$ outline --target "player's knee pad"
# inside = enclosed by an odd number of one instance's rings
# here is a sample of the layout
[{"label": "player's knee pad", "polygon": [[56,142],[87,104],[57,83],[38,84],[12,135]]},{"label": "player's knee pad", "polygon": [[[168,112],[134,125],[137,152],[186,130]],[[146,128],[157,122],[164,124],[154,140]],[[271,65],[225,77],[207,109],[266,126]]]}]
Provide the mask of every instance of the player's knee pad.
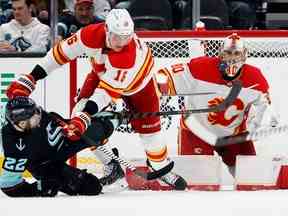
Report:
[{"label": "player's knee pad", "polygon": [[86,172],[86,170],[82,170],[68,166],[67,165],[64,172],[63,173],[64,183],[60,190],[65,193],[71,195],[98,195],[102,190],[102,186],[100,183],[99,179],[95,176],[91,174]]},{"label": "player's knee pad", "polygon": [[102,186],[98,178],[92,174],[88,173],[87,172],[83,170],[80,176],[79,175],[79,179],[80,187],[78,193],[80,195],[98,195],[102,190]]},{"label": "player's knee pad", "polygon": [[32,167],[30,171],[34,178],[35,177],[36,179],[49,178],[57,179],[61,178],[61,173],[65,163],[64,162],[56,161],[46,161],[41,163],[37,166]]}]

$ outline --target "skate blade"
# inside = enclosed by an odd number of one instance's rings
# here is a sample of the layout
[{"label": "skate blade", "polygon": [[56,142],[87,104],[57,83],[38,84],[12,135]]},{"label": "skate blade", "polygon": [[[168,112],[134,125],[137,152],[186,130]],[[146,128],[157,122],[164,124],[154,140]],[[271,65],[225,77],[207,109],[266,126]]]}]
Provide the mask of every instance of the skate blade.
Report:
[{"label": "skate blade", "polygon": [[119,192],[123,191],[128,189],[128,184],[125,177],[123,177],[112,184],[103,186],[102,192],[104,193]]}]

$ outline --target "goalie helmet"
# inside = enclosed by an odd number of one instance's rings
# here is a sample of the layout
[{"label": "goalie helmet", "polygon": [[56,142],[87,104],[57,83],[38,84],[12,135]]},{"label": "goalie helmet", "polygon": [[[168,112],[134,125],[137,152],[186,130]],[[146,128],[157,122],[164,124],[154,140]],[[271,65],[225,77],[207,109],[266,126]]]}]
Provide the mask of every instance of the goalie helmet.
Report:
[{"label": "goalie helmet", "polygon": [[22,96],[17,96],[19,97],[16,97],[7,102],[6,106],[5,115],[6,119],[13,124],[17,124],[21,121],[24,121],[30,119],[35,113],[39,113],[40,111],[40,109],[36,104],[31,98]]},{"label": "goalie helmet", "polygon": [[106,32],[107,34],[106,41],[108,45],[109,46],[113,48],[113,41],[116,42],[116,46],[120,46],[119,47],[127,45],[132,37],[134,33],[134,23],[129,13],[126,9],[112,9],[108,14],[105,21],[106,27]]},{"label": "goalie helmet", "polygon": [[245,46],[243,41],[237,33],[233,33],[224,39],[224,41],[220,49],[219,55],[220,61],[219,69],[224,79],[230,81],[236,78],[240,75],[242,66],[243,66],[246,60],[247,56],[247,50]]}]

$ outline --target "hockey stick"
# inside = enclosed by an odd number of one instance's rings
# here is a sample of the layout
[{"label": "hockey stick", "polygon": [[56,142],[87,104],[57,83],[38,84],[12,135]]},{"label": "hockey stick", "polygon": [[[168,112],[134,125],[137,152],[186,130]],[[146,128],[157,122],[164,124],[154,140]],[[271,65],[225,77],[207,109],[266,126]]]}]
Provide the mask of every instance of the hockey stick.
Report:
[{"label": "hockey stick", "polygon": [[117,161],[122,165],[126,167],[137,175],[147,180],[152,180],[160,177],[166,174],[171,171],[174,166],[174,162],[169,163],[167,166],[159,170],[149,172],[145,172],[138,170],[137,170],[136,166],[132,164],[126,160],[117,156],[112,152],[107,149],[102,145],[99,143],[94,142],[91,138],[84,134],[84,135],[81,136],[81,139],[87,144],[91,146],[95,146],[98,150],[102,151],[106,156]]},{"label": "hockey stick", "polygon": [[284,125],[276,127],[272,127],[265,129],[261,129],[257,131],[253,132],[247,132],[240,134],[232,136],[228,136],[217,138],[215,141],[215,146],[223,146],[240,143],[247,141],[256,141],[260,139],[263,139],[270,136],[275,134],[279,134],[284,133],[288,131],[288,125]]},{"label": "hockey stick", "polygon": [[[231,89],[228,95],[223,101],[223,102],[217,105],[205,108],[197,109],[169,111],[149,112],[142,112],[136,113],[124,112],[118,113],[118,118],[125,119],[136,119],[154,116],[178,115],[185,114],[195,114],[200,113],[215,112],[219,112],[224,110],[229,106],[232,104],[239,94],[242,88],[242,84],[241,81],[237,80],[235,81],[234,81]],[[117,114],[116,113],[115,117],[111,117],[113,118],[117,118]]]},{"label": "hockey stick", "polygon": [[[101,151],[108,157],[117,161],[122,165],[126,167],[136,174],[137,175],[147,180],[152,180],[163,176],[172,170],[174,166],[174,162],[171,162],[166,166],[161,169],[149,172],[144,172],[136,169],[136,166],[135,166],[129,162],[117,156],[113,153],[108,150],[104,147],[102,142],[96,142],[91,138],[89,137],[89,133],[93,132],[97,133],[97,128],[93,129],[94,125],[92,124],[91,124],[84,134],[81,136],[81,140],[85,142],[88,146],[93,146],[100,150]],[[66,127],[67,123],[61,116],[56,113],[52,112],[50,112],[50,113],[54,120],[58,122],[61,125]]]},{"label": "hockey stick", "polygon": [[[213,112],[219,112],[224,110],[231,105],[238,96],[242,88],[242,84],[241,81],[237,80],[235,81],[234,81],[231,89],[228,95],[221,103],[214,106],[209,107],[205,108],[197,109],[169,111],[147,112],[143,112],[133,113],[125,111],[121,112],[111,112],[115,114],[115,115],[106,116],[105,118],[112,119],[120,119],[124,122],[127,123],[132,119],[136,119],[155,116],[179,115],[186,114],[195,114]],[[94,117],[101,116],[101,112],[97,113],[92,117]]]},{"label": "hockey stick", "polygon": [[165,94],[160,96],[163,97],[169,97],[184,96],[196,96],[207,95],[216,94],[216,92],[197,92],[193,93],[181,93],[173,95],[167,95]]}]

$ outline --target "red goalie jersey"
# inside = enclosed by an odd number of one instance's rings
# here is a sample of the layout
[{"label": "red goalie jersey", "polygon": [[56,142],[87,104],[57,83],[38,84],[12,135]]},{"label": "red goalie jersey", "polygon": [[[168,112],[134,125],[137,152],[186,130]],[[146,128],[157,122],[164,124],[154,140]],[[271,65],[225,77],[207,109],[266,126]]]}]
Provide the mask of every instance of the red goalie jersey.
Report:
[{"label": "red goalie jersey", "polygon": [[214,94],[189,97],[185,98],[185,103],[186,109],[195,109],[213,106],[221,103],[230,91],[233,80],[241,80],[243,88],[233,104],[223,111],[197,114],[182,117],[180,124],[179,135],[179,154],[204,154],[211,155],[216,151],[222,157],[224,162],[231,168],[235,165],[236,155],[240,154],[247,155],[254,155],[255,151],[253,143],[249,141],[248,142],[221,147],[214,146],[213,140],[215,137],[220,137],[239,134],[249,130],[254,130],[260,125],[265,110],[270,103],[268,90],[269,86],[265,78],[259,69],[249,64],[245,64],[246,56],[246,49],[238,40],[236,34],[235,38],[227,38],[220,53],[219,57],[200,57],[193,59],[187,64],[177,64],[160,70],[159,73],[168,77],[168,84],[171,94],[181,94],[197,92],[214,92]]}]

